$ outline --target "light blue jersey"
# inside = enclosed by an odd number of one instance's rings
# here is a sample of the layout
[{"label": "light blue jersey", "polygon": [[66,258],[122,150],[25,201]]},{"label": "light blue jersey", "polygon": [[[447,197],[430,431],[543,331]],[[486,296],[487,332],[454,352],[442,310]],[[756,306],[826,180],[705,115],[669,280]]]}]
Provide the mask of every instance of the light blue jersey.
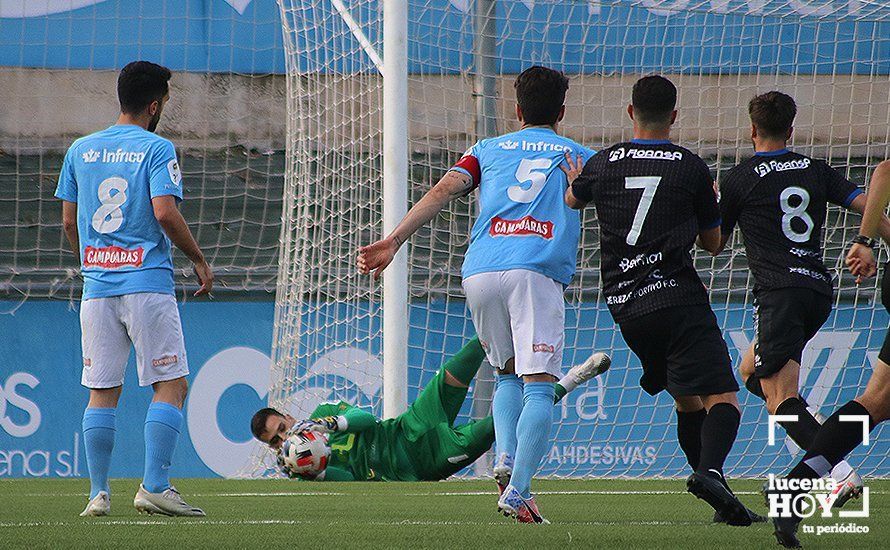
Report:
[{"label": "light blue jersey", "polygon": [[464,278],[480,273],[516,269],[535,271],[566,285],[571,281],[576,269],[580,224],[579,212],[568,208],[563,201],[568,182],[559,165],[564,162],[567,150],[575,159],[580,155],[584,164],[596,152],[546,128],[535,127],[477,142],[452,169],[469,175],[479,188],[480,213],[473,227],[469,246],[463,263],[462,274]]},{"label": "light blue jersey", "polygon": [[77,203],[77,221],[84,286],[83,299],[107,297],[146,292],[174,294],[171,243],[154,216],[151,198],[170,195],[182,200],[181,174],[172,142],[135,125],[116,125],[76,140],[66,153],[55,196],[62,200]]}]

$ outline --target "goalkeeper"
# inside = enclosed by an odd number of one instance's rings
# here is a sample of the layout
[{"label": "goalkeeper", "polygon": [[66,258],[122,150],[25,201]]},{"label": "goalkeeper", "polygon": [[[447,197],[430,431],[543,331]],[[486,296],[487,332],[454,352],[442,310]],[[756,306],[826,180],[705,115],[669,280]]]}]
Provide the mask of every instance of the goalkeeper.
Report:
[{"label": "goalkeeper", "polygon": [[[260,409],[252,418],[251,431],[257,439],[278,451],[289,435],[307,430],[329,433],[330,455],[325,470],[311,479],[330,481],[431,481],[445,479],[472,463],[490,448],[495,438],[492,416],[457,426],[453,425],[467,395],[468,387],[486,356],[478,338],[474,337],[457,354],[447,361],[406,412],[393,419],[381,420],[368,412],[344,402],[323,404],[314,410],[310,420],[298,421],[293,417],[271,408]],[[595,353],[582,364],[575,366],[556,384],[556,402],[580,384],[606,371],[611,363],[607,354]],[[290,477],[300,477],[284,469]]]}]

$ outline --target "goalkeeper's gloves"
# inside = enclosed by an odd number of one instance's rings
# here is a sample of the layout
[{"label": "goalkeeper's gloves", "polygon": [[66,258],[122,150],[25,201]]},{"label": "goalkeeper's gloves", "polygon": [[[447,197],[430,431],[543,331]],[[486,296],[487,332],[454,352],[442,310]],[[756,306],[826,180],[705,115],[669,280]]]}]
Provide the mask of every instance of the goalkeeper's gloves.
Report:
[{"label": "goalkeeper's gloves", "polygon": [[286,464],[285,462],[283,453],[279,450],[277,454],[277,465],[280,471],[284,474],[289,478],[292,479],[300,477],[297,473],[293,472]]},{"label": "goalkeeper's gloves", "polygon": [[291,431],[297,433],[308,430],[323,433],[329,433],[346,430],[347,426],[346,419],[342,416],[330,416],[326,417],[304,420],[297,423]]}]

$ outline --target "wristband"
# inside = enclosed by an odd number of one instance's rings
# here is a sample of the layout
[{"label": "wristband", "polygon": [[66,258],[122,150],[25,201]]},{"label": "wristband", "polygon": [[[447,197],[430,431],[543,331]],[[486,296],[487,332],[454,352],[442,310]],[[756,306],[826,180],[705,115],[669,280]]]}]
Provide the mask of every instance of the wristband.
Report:
[{"label": "wristband", "polygon": [[878,245],[876,239],[870,238],[866,236],[860,234],[853,238],[852,241],[853,244],[858,244],[866,246],[873,249]]}]

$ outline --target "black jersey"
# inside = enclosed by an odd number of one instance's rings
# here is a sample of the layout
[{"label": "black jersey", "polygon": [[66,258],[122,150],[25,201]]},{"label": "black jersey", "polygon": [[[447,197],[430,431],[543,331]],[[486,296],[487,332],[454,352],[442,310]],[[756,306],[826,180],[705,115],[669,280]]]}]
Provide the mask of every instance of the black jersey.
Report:
[{"label": "black jersey", "polygon": [[737,222],[741,230],[749,265],[755,280],[754,291],[791,287],[811,289],[832,296],[832,279],[823,262],[822,238],[827,202],[847,207],[862,190],[824,162],[784,150],[767,153],[760,153],[734,167],[720,182],[721,197],[720,202],[723,233],[730,234]]},{"label": "black jersey", "polygon": [[708,167],[700,157],[688,150],[664,140],[635,140],[614,145],[591,158],[572,187],[575,198],[595,204],[600,226],[601,260],[603,292],[613,318],[619,323],[672,306],[708,304],[708,295],[694,268],[690,252],[700,230],[720,226],[720,213]]}]

